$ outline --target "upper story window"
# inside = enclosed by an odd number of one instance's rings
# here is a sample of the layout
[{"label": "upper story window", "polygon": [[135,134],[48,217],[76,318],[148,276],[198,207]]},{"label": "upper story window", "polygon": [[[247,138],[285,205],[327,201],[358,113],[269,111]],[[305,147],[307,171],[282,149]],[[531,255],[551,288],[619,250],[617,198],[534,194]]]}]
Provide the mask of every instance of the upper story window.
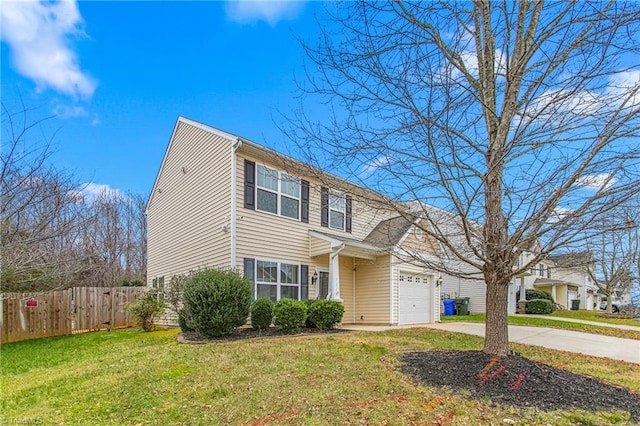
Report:
[{"label": "upper story window", "polygon": [[552,268],[548,267],[546,272],[547,274],[547,278],[549,278],[550,280],[551,276],[551,269]]},{"label": "upper story window", "polygon": [[348,232],[352,232],[352,197],[340,191],[323,187],[321,189],[321,226],[342,230]]},{"label": "upper story window", "polygon": [[329,194],[329,227],[337,229],[344,230],[345,225],[346,207],[346,202],[344,194],[335,190],[331,190]]},{"label": "upper story window", "polygon": [[294,177],[263,165],[258,164],[256,168],[257,173],[256,186],[256,209],[296,219],[300,219],[301,191],[301,185],[300,180]]},{"label": "upper story window", "polygon": [[539,276],[544,277],[545,273],[545,269],[544,264],[540,263],[539,266]]}]

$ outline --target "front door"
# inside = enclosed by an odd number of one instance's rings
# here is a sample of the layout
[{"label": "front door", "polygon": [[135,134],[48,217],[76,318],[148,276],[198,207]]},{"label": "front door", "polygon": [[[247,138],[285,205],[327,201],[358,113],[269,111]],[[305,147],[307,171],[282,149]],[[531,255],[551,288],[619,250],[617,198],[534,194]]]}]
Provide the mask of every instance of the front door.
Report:
[{"label": "front door", "polygon": [[317,298],[320,299],[326,299],[328,295],[329,279],[329,275],[328,271],[319,271],[318,281]]}]

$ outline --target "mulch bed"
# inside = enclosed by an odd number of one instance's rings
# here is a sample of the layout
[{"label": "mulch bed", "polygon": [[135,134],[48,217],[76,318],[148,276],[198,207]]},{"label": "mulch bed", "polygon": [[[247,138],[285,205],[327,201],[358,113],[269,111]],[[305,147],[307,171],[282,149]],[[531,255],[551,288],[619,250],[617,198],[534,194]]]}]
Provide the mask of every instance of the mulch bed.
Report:
[{"label": "mulch bed", "polygon": [[274,338],[281,337],[304,336],[318,334],[324,334],[347,333],[351,331],[347,330],[339,329],[324,330],[305,328],[298,333],[292,334],[284,332],[274,327],[267,330],[258,331],[247,327],[243,327],[238,329],[232,334],[220,337],[205,338],[196,332],[183,332],[179,334],[177,338],[179,343],[199,344],[206,343],[226,342],[249,339]]},{"label": "mulch bed", "polygon": [[489,398],[495,403],[527,408],[534,407],[544,410],[582,409],[591,411],[619,409],[629,411],[632,421],[640,422],[640,396],[625,389],[609,385],[592,378],[576,374],[515,355],[504,357],[493,357],[481,351],[431,351],[405,353],[402,358],[402,371],[423,385],[447,387],[454,390],[466,389],[476,398]]}]

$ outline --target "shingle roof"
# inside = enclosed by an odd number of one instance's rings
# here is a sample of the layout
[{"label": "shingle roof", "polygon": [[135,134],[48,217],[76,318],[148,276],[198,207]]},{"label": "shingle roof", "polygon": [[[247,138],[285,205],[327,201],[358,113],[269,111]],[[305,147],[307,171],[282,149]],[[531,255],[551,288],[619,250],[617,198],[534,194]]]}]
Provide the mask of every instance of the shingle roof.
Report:
[{"label": "shingle roof", "polygon": [[565,268],[578,267],[582,267],[587,266],[593,262],[593,259],[590,252],[586,251],[582,252],[575,252],[556,255],[548,257],[553,261],[556,267]]},{"label": "shingle roof", "polygon": [[413,224],[414,219],[402,216],[391,218],[380,222],[362,242],[383,248],[392,247],[399,243],[402,238],[407,232]]}]

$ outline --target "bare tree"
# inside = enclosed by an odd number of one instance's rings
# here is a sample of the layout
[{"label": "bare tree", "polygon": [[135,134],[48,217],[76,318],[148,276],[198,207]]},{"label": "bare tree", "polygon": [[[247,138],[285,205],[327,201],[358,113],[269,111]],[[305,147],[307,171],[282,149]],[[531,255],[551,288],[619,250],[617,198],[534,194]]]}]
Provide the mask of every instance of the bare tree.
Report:
[{"label": "bare tree", "polygon": [[[421,200],[417,213],[423,216],[424,232],[442,245],[457,262],[442,262],[416,257],[427,267],[456,276],[482,276],[487,288],[485,352],[501,355],[508,354],[507,291],[510,282],[550,253],[589,240],[589,224],[638,191],[640,148],[638,142],[640,113],[638,32],[640,11],[638,3],[571,1],[476,2],[351,2],[326,5],[332,21],[323,22],[319,44],[304,46],[311,61],[299,109],[289,118],[288,136],[301,147],[307,161],[390,195],[394,200],[386,206],[402,215],[410,214],[396,201]],[[522,266],[516,263],[519,255],[539,240],[543,249]],[[441,208],[456,229],[455,238],[427,203]]]},{"label": "bare tree", "polygon": [[51,151],[51,138],[33,136],[47,119],[30,120],[30,111],[25,108],[16,113],[10,112],[3,103],[2,110],[1,201],[1,245],[2,255],[1,268],[2,288],[6,291],[21,289],[25,290],[46,289],[61,286],[67,274],[76,272],[75,254],[72,249],[77,239],[77,224],[82,221],[83,215],[75,201],[77,184],[70,175],[61,172],[50,166],[48,161]]},{"label": "bare tree", "polygon": [[594,259],[594,265],[589,270],[591,277],[598,287],[607,297],[607,312],[611,314],[613,297],[616,291],[625,292],[631,292],[638,281],[640,254],[640,206],[631,203],[618,207],[612,214],[602,217],[595,225],[600,232],[598,236],[590,239],[587,243],[587,247]]},{"label": "bare tree", "polygon": [[144,200],[140,195],[101,194],[94,198],[85,194],[86,185],[80,185],[72,175],[56,169],[50,161],[52,139],[44,136],[43,124],[46,120],[31,119],[32,111],[24,107],[17,113],[11,112],[2,104],[2,129],[0,239],[0,284],[2,291],[44,291],[76,285],[115,285],[123,281],[144,280],[146,272],[146,219],[144,215]]}]

